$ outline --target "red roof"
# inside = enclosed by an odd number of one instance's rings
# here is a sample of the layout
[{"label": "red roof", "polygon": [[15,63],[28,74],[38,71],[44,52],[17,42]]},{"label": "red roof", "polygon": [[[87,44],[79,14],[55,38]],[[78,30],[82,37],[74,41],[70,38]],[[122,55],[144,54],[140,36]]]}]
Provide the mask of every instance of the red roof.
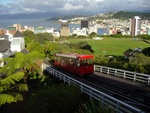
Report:
[{"label": "red roof", "polygon": [[67,54],[59,53],[61,54],[56,54],[56,56],[66,57],[71,58],[76,58],[83,59],[90,58],[94,58],[94,56],[93,55],[89,55],[77,54]]}]

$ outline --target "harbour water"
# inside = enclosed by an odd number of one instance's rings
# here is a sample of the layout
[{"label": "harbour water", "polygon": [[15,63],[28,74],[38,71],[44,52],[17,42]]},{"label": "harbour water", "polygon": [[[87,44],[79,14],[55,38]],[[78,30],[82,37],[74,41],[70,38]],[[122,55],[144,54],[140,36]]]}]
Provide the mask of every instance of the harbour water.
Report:
[{"label": "harbour water", "polygon": [[[42,26],[50,28],[55,28],[59,31],[60,31],[60,27],[61,27],[59,23],[54,23],[50,21],[44,21],[44,19],[40,19],[42,18],[38,19],[0,19],[0,28],[5,28],[6,30],[8,26],[13,26],[13,24],[21,24],[22,27],[27,26],[33,26],[35,28],[39,26]],[[81,25],[79,24],[69,24],[69,26],[72,33],[72,28],[80,28]],[[105,32],[106,34],[106,29],[104,28],[98,28],[97,33],[103,35]]]}]

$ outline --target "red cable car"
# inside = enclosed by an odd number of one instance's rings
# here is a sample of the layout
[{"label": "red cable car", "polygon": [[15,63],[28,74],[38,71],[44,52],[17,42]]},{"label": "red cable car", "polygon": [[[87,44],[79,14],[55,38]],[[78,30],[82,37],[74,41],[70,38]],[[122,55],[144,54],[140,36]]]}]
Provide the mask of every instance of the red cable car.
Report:
[{"label": "red cable car", "polygon": [[92,55],[87,55],[73,54],[69,54],[59,53],[61,54],[56,54],[55,57],[54,62],[54,66],[61,68],[68,71],[76,74],[82,76],[88,74],[90,74],[94,72],[94,66],[93,62],[94,56]]}]

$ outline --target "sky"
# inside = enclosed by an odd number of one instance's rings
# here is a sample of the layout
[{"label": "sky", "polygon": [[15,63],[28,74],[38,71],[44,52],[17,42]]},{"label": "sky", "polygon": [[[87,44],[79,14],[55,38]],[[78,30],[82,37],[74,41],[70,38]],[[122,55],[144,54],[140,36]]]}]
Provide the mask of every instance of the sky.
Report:
[{"label": "sky", "polygon": [[78,14],[83,13],[90,14],[97,14],[105,12],[110,12],[123,10],[138,11],[150,11],[150,0],[0,0],[0,15],[3,14],[11,14],[30,13],[37,13],[48,12],[65,14]]}]

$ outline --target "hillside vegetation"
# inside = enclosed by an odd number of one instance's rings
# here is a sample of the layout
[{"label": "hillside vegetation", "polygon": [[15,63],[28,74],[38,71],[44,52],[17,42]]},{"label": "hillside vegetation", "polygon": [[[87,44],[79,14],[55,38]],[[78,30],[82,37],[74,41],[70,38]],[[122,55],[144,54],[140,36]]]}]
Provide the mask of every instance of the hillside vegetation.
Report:
[{"label": "hillside vegetation", "polygon": [[116,13],[110,18],[123,19],[127,19],[135,17],[133,16],[138,16],[143,19],[146,20],[150,19],[150,13],[134,12],[131,12],[121,11]]}]

